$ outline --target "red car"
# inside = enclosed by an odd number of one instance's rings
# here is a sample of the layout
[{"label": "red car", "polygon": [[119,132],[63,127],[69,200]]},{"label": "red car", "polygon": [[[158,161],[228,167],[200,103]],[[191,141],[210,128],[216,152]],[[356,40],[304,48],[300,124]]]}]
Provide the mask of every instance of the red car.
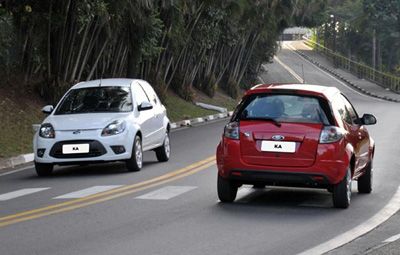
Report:
[{"label": "red car", "polygon": [[337,88],[312,85],[295,84],[256,85],[246,93],[234,112],[230,122],[225,127],[223,137],[217,148],[218,184],[218,195],[221,202],[231,202],[235,200],[238,188],[243,184],[249,184],[258,187],[268,185],[321,188],[326,189],[332,193],[334,207],[346,208],[350,205],[352,180],[358,180],[358,192],[363,193],[370,193],[372,189],[372,165],[375,147],[374,143],[365,126],[375,124],[377,119],[371,114],[365,114],[360,118],[351,103]]}]

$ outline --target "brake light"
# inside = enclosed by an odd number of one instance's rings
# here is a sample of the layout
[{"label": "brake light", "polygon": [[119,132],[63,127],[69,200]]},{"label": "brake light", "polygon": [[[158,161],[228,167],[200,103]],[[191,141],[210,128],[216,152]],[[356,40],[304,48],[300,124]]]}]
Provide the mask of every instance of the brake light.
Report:
[{"label": "brake light", "polygon": [[224,136],[228,138],[238,140],[239,138],[239,123],[237,122],[229,122],[225,127],[224,132]]},{"label": "brake light", "polygon": [[338,141],[343,138],[345,131],[342,129],[338,127],[334,126],[326,126],[328,127],[324,127],[320,135],[319,143],[324,144],[329,143],[333,143]]}]

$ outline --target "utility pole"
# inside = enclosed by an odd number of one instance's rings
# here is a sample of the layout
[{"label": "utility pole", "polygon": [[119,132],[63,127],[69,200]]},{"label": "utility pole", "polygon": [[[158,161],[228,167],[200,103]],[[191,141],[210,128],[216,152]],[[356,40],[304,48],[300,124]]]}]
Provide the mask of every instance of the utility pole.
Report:
[{"label": "utility pole", "polygon": [[374,29],[373,28],[372,45],[372,67],[373,69],[372,80],[375,80],[376,61],[377,57],[376,59],[376,50],[377,52],[376,47],[377,49],[376,44],[376,30]]}]

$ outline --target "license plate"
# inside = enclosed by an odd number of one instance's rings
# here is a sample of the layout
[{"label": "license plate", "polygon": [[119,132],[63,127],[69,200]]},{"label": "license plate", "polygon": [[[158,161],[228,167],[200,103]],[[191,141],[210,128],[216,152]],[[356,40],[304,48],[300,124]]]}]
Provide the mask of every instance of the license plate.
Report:
[{"label": "license plate", "polygon": [[266,141],[262,141],[261,146],[261,151],[272,152],[292,153],[294,153],[296,149],[296,143],[294,142]]},{"label": "license plate", "polygon": [[62,153],[65,154],[74,154],[85,153],[89,153],[89,144],[66,144],[62,146]]}]

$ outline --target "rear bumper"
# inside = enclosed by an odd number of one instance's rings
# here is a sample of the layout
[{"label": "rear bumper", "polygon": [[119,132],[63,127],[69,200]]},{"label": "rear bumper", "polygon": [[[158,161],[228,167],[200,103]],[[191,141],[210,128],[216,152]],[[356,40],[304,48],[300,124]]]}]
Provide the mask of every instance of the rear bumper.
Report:
[{"label": "rear bumper", "polygon": [[326,188],[331,185],[327,177],[321,174],[297,173],[291,172],[263,170],[262,171],[248,170],[233,169],[230,173],[229,179],[238,181],[242,184],[261,184],[275,186],[305,187],[322,188]]},{"label": "rear bumper", "polygon": [[313,165],[308,167],[289,167],[254,165],[244,162],[241,157],[239,140],[224,139],[217,147],[217,160],[218,174],[222,177],[228,179],[232,179],[242,183],[252,184],[257,183],[263,183],[269,185],[295,186],[318,187],[324,187],[339,183],[344,177],[350,162],[351,153],[346,151],[344,144],[319,144],[317,152],[316,159]]}]

